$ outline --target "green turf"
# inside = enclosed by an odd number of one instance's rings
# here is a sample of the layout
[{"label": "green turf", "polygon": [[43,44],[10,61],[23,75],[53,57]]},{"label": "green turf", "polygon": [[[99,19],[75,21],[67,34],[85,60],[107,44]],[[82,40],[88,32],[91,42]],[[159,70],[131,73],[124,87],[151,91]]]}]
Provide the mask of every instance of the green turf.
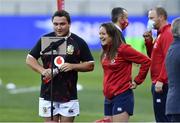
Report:
[{"label": "green turf", "polygon": [[[16,84],[18,88],[24,87],[39,86],[40,84],[40,79],[39,75],[26,66],[25,61],[26,56],[28,51],[3,50],[2,50],[0,52],[0,77],[3,83],[0,87],[0,121],[3,122],[7,121],[9,122],[13,121],[20,122],[30,121],[33,122],[40,121],[44,120],[38,116],[38,101],[39,91],[32,92],[28,93],[18,94],[10,94],[5,88],[6,83],[12,82]],[[80,101],[80,116],[76,117],[76,121],[81,122],[81,121],[85,122],[92,122],[102,117],[103,117],[103,105],[102,82],[102,70],[101,66],[99,62],[99,58],[100,52],[92,52],[95,59],[95,69],[93,72],[83,73],[79,73],[79,80],[78,82],[82,85],[84,89],[82,91],[78,92],[78,96]],[[148,74],[146,81],[134,91],[135,97],[135,106],[134,115],[130,119],[130,121],[145,122],[153,122],[154,120],[152,108],[152,101],[150,91],[151,85],[150,80]],[[138,67],[134,66],[133,74],[136,74]]]}]

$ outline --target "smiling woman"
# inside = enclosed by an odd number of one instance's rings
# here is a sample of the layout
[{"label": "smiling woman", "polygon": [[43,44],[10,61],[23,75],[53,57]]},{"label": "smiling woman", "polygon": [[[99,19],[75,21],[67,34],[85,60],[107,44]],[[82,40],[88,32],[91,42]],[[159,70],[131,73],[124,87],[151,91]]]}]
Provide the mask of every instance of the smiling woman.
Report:
[{"label": "smiling woman", "polygon": [[[129,117],[133,115],[134,105],[134,95],[132,89],[136,89],[137,85],[139,85],[144,81],[149,69],[151,63],[149,58],[131,47],[123,42],[122,37],[120,33],[113,23],[103,23],[100,27],[99,32],[99,36],[101,40],[102,50],[103,50],[101,56],[101,62],[104,74],[103,79],[103,92],[105,97],[104,104],[104,112],[105,118],[101,121],[123,122],[127,122],[129,121]],[[141,65],[139,71],[139,72],[134,79],[133,81],[132,78],[132,64],[134,63],[139,64]]]},{"label": "smiling woman", "polygon": [[112,40],[110,36],[108,36],[108,35],[105,28],[104,27],[100,27],[99,36],[101,41],[101,45],[104,47],[111,44],[111,40]]}]

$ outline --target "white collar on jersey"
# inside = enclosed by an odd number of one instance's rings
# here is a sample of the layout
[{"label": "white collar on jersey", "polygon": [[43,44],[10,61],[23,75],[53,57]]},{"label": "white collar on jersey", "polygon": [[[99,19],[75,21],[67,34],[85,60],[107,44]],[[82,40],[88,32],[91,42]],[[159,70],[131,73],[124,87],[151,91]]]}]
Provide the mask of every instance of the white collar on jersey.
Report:
[{"label": "white collar on jersey", "polygon": [[66,40],[71,36],[71,32],[68,32],[70,33],[66,36],[60,38],[64,38]]},{"label": "white collar on jersey", "polygon": [[114,24],[118,30],[120,30],[122,33],[122,29],[116,24]]}]

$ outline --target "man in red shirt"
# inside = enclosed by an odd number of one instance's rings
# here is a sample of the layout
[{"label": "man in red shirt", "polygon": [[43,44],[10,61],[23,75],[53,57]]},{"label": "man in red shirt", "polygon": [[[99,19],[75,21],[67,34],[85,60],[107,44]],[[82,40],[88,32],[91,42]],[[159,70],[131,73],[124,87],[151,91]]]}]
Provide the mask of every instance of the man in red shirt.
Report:
[{"label": "man in red shirt", "polygon": [[143,36],[145,40],[145,44],[147,49],[147,53],[151,59],[152,61],[150,69],[152,82],[152,89],[153,103],[154,111],[156,122],[167,122],[169,121],[166,115],[165,114],[165,110],[166,100],[168,88],[168,81],[167,74],[165,66],[165,59],[167,51],[170,45],[173,40],[173,36],[171,30],[171,26],[167,21],[167,13],[165,9],[161,7],[156,7],[150,10],[149,11],[148,16],[149,20],[148,23],[148,27],[151,27],[157,30],[157,37],[153,43],[153,41],[152,34],[150,30],[146,32],[145,32]]}]

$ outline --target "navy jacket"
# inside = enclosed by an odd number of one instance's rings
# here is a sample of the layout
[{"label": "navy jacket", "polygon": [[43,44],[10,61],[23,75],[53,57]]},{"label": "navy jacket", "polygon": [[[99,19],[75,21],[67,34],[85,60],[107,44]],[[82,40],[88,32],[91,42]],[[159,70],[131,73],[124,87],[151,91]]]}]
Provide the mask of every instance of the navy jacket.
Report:
[{"label": "navy jacket", "polygon": [[126,43],[123,33],[120,31],[119,31],[122,39],[124,43]]},{"label": "navy jacket", "polygon": [[169,49],[166,58],[166,68],[167,70],[169,87],[168,92],[166,106],[166,114],[180,114],[180,37],[174,37],[174,40]]}]

